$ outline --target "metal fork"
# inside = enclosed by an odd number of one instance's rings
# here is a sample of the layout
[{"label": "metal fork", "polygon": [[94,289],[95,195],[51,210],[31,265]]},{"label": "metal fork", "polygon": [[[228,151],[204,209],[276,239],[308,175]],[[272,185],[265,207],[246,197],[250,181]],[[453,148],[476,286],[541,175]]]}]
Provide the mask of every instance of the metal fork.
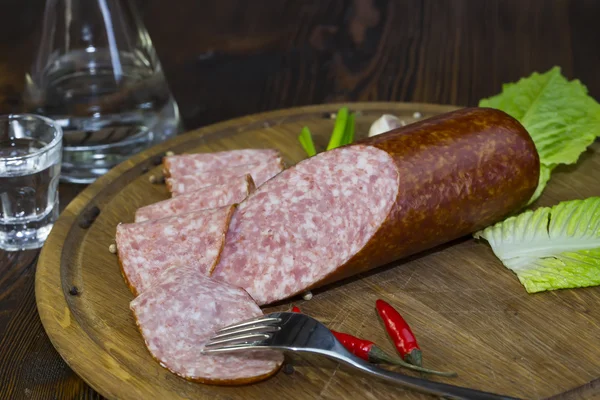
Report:
[{"label": "metal fork", "polygon": [[316,353],[357,369],[376,378],[428,394],[454,399],[492,400],[499,399],[516,399],[510,397],[413,377],[386,370],[364,361],[348,352],[337,340],[328,328],[318,321],[304,314],[285,312],[276,312],[258,318],[252,319],[220,329],[206,344],[201,353],[206,354],[271,349],[287,352]]}]

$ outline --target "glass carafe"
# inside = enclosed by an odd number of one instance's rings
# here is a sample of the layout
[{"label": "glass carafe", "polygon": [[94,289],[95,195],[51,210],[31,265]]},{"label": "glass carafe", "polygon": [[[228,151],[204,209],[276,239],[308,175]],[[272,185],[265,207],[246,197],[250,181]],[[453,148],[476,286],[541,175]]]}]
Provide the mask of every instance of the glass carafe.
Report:
[{"label": "glass carafe", "polygon": [[61,175],[63,182],[90,183],[117,164],[135,154],[180,132],[181,128],[178,108],[169,89],[152,43],[133,2],[126,0],[47,0],[41,40],[30,75],[26,77],[24,101],[27,111],[47,116],[58,122],[64,132],[63,165]]}]

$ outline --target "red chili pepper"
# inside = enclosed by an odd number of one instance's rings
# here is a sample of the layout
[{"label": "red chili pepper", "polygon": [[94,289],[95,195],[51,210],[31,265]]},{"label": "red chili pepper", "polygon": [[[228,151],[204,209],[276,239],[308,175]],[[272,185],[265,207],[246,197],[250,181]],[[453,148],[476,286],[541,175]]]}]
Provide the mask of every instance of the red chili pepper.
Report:
[{"label": "red chili pepper", "polygon": [[[366,361],[373,363],[386,363],[400,366],[417,371],[428,373],[435,375],[450,377],[457,375],[453,372],[444,372],[436,371],[410,364],[398,358],[389,355],[375,344],[373,342],[356,337],[349,334],[338,332],[331,330],[331,331],[339,342],[350,352],[354,355]],[[300,309],[293,305],[291,312],[301,313]]]},{"label": "red chili pepper", "polygon": [[383,321],[387,331],[400,355],[406,361],[415,365],[422,366],[422,353],[419,347],[416,339],[409,326],[402,316],[388,303],[380,299],[376,300],[376,308],[379,315]]},{"label": "red chili pepper", "polygon": [[349,351],[354,355],[366,361],[373,361],[371,356],[371,352],[374,346],[373,342],[366,340],[360,339],[351,335],[339,332],[333,331],[332,332],[338,341]]}]

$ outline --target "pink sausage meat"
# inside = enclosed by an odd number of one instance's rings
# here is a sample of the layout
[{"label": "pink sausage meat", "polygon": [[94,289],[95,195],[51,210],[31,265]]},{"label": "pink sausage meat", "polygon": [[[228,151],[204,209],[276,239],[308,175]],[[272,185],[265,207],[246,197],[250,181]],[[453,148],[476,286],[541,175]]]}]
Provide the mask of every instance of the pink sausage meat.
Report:
[{"label": "pink sausage meat", "polygon": [[247,354],[209,356],[200,354],[205,342],[220,328],[248,319],[262,315],[261,310],[244,290],[203,276],[197,273],[196,267],[174,266],[164,271],[157,283],[132,301],[130,305],[147,347],[152,355],[160,364],[174,373],[187,379],[211,384],[234,385],[256,382],[267,378],[277,372],[283,361],[283,354],[274,351],[254,352]]},{"label": "pink sausage meat", "polygon": [[279,157],[278,151],[273,149],[243,149],[241,150],[236,150],[208,153],[187,154],[168,156],[163,159],[165,175],[169,176],[178,177],[188,175],[194,175],[201,172],[225,169],[242,165],[261,163],[273,158]]},{"label": "pink sausage meat", "polygon": [[159,219],[171,216],[199,210],[216,208],[238,203],[242,201],[251,193],[255,190],[255,185],[250,175],[246,175],[232,179],[226,183],[208,186],[204,188],[166,200],[143,207],[137,210],[135,216],[135,222],[140,222]]},{"label": "pink sausage meat", "polygon": [[241,204],[233,216],[220,262],[214,271],[212,277],[246,289],[259,305],[283,299],[299,292],[326,277],[361,249],[377,230],[385,219],[398,192],[398,174],[387,154],[375,148],[364,146],[355,146],[325,153],[284,171],[274,179],[268,182]]},{"label": "pink sausage meat", "polygon": [[260,163],[250,164],[233,167],[221,170],[200,172],[193,175],[187,175],[167,178],[166,183],[173,196],[178,196],[182,194],[191,192],[211,185],[227,183],[231,180],[247,174],[251,175],[257,188],[271,178],[281,172],[284,168],[283,161],[279,156]]},{"label": "pink sausage meat", "polygon": [[167,268],[174,265],[185,265],[196,269],[199,274],[209,275],[218,261],[232,214],[235,206],[227,206],[217,209],[203,210],[157,220],[128,224],[121,224],[117,225],[116,240],[119,260],[121,264],[123,276],[134,294],[140,294],[150,287],[160,274]]}]

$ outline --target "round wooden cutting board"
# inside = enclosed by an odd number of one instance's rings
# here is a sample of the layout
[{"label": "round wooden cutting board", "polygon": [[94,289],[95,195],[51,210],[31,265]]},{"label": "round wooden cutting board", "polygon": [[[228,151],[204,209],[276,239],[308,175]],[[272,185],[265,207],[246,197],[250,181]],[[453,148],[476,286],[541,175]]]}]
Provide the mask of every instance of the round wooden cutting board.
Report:
[{"label": "round wooden cutting board", "polygon": [[[169,197],[165,185],[150,182],[150,175],[161,177],[160,159],[168,149],[176,153],[218,151],[240,148],[270,147],[280,150],[289,166],[306,157],[297,139],[303,125],[311,128],[318,151],[323,150],[334,125],[331,116],[342,105],[332,104],[263,113],[217,124],[178,137],[129,159],[86,189],[64,210],[42,251],[37,267],[36,296],[41,320],[54,346],[73,370],[101,394],[112,399],[260,399],[425,398],[420,394],[377,381],[320,359],[307,359],[261,383],[240,387],[222,387],[191,383],[172,374],[151,358],[136,327],[128,304],[133,298],[121,276],[116,255],[109,252],[118,222],[132,222],[137,208]],[[542,398],[574,390],[576,394],[597,384],[585,385],[600,377],[600,287],[527,294],[513,273],[501,264],[486,243],[466,238],[316,291],[312,301],[293,300],[306,312],[334,329],[373,340],[389,352],[394,351],[373,307],[376,299],[383,298],[399,309],[412,327],[422,347],[425,367],[458,372],[458,378],[439,379],[449,383],[524,398]],[[581,158],[577,165],[557,170],[538,205],[553,205],[560,201],[600,195],[600,143],[595,143]],[[365,136],[371,122],[384,113],[396,114],[410,124],[418,112],[425,118],[457,107],[424,104],[356,103],[349,106],[357,114],[357,137]],[[289,310],[291,302],[264,311]]]}]

